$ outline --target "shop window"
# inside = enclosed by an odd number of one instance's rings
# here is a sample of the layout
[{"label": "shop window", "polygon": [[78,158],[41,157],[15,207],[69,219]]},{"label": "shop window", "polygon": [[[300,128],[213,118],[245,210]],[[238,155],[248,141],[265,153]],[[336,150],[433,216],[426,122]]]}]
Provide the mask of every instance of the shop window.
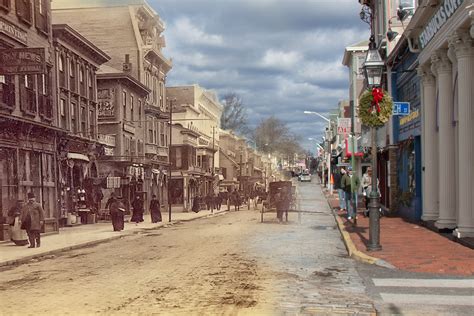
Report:
[{"label": "shop window", "polygon": [[30,25],[32,25],[32,4],[31,0],[16,0],[16,13],[19,19],[24,23]]},{"label": "shop window", "polygon": [[6,216],[6,212],[15,204],[18,197],[18,190],[17,167],[17,150],[9,148],[4,148],[0,147],[0,211],[3,211],[3,216]]},{"label": "shop window", "polygon": [[46,34],[48,33],[48,10],[47,1],[49,0],[34,0],[35,6],[35,24],[37,29]]},{"label": "shop window", "polygon": [[3,11],[9,12],[11,8],[11,0],[0,0],[0,9],[5,10]]}]

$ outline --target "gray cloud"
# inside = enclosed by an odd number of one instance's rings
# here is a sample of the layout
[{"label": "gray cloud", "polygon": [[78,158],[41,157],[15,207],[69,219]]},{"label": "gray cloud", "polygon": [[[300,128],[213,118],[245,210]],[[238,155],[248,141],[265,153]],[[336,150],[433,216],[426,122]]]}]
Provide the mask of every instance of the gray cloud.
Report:
[{"label": "gray cloud", "polygon": [[165,32],[167,45],[164,55],[173,58],[174,66],[167,79],[170,85],[197,83],[206,88],[215,90],[219,95],[232,91],[240,94],[248,108],[250,125],[254,126],[266,117],[273,115],[286,122],[293,132],[300,135],[306,148],[314,148],[314,142],[307,141],[307,137],[322,136],[326,122],[303,114],[304,109],[326,113],[336,108],[340,100],[348,98],[348,74],[341,62],[345,47],[368,38],[369,32],[366,25],[357,18],[361,7],[356,0],[161,0],[149,0],[151,4],[165,22],[167,28]]}]

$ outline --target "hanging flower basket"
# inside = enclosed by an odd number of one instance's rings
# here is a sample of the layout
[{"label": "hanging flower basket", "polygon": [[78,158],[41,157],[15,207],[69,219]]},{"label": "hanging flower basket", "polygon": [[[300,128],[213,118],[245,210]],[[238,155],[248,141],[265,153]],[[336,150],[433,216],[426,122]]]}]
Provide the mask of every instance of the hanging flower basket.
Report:
[{"label": "hanging flower basket", "polygon": [[363,125],[371,127],[380,127],[384,125],[389,119],[392,114],[393,101],[388,92],[382,89],[378,88],[374,88],[371,90],[366,90],[361,96],[359,100],[359,111],[358,115]]}]

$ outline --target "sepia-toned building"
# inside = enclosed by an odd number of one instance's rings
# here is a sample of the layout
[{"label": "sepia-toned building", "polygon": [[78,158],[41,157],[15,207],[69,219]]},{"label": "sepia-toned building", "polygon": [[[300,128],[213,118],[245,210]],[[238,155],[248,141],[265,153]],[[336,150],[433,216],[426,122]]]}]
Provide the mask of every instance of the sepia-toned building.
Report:
[{"label": "sepia-toned building", "polygon": [[[169,161],[168,154],[169,126],[167,122],[169,109],[166,100],[165,79],[172,66],[171,61],[163,55],[162,49],[165,45],[163,33],[164,25],[162,20],[146,1],[121,1],[119,5],[114,1],[78,1],[58,0],[53,2],[53,18],[56,23],[68,23],[110,56],[112,58],[105,64],[109,67],[126,72],[128,76],[132,77],[148,88],[150,92],[143,102],[143,112],[142,123],[146,131],[142,136],[135,135],[136,139],[144,142],[144,154],[151,166],[150,171],[145,177],[154,178],[158,181],[149,195],[160,192],[162,205],[167,203],[166,183],[166,175],[161,172],[167,169]],[[128,119],[127,126],[138,123]],[[133,176],[128,176],[131,182]],[[124,69],[124,65],[129,68]]]},{"label": "sepia-toned building", "polygon": [[102,147],[98,142],[98,127],[97,82],[96,73],[100,65],[108,61],[111,58],[67,24],[54,24],[52,28],[55,65],[55,83],[57,87],[55,101],[58,106],[57,116],[59,128],[65,132],[59,135],[57,146],[58,164],[58,188],[60,209],[59,216],[61,226],[77,223],[77,216],[81,215],[82,223],[87,223],[87,216],[98,211],[98,200],[100,185],[98,177],[99,164],[98,159],[102,152]]},{"label": "sepia-toned building", "polygon": [[[4,216],[18,199],[25,201],[28,192],[34,192],[37,200],[43,205],[45,212],[45,231],[58,231],[58,219],[56,159],[57,137],[62,134],[57,117],[56,103],[52,96],[55,95],[54,72],[54,52],[52,44],[52,38],[50,1],[22,1],[6,0],[0,2],[0,210]],[[8,239],[8,227],[0,229],[0,239]]]},{"label": "sepia-toned building", "polygon": [[219,173],[219,159],[217,153],[219,149],[219,132],[220,120],[223,108],[214,92],[204,89],[197,85],[191,85],[189,86],[167,87],[167,94],[169,98],[173,103],[173,124],[179,124],[187,128],[197,131],[199,135],[197,147],[197,167],[203,170],[204,174],[200,177],[199,184],[199,194],[203,196],[207,195],[211,192],[218,193]]},{"label": "sepia-toned building", "polygon": [[[159,174],[153,172],[153,163],[145,156],[146,123],[145,119],[144,105],[150,90],[137,80],[126,72],[117,70],[104,65],[99,71],[98,78],[98,94],[99,142],[106,147],[100,160],[101,164],[99,174],[100,178],[119,178],[119,185],[110,185],[110,180],[104,192],[104,203],[113,191],[130,203],[138,193],[144,196],[145,200],[151,198],[150,193],[157,194],[159,198],[163,196],[163,188],[159,186]],[[124,68],[128,69],[126,64]]]}]

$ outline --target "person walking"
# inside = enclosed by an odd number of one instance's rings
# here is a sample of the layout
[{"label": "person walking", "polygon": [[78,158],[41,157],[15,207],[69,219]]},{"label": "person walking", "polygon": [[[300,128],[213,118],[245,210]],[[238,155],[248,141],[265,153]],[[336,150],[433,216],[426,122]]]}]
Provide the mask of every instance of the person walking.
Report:
[{"label": "person walking", "polygon": [[200,210],[200,198],[198,194],[197,193],[193,200],[192,211],[196,213],[198,213]]},{"label": "person walking", "polygon": [[125,208],[124,203],[123,203],[121,198],[115,198],[115,195],[113,200],[109,199],[111,201],[110,205],[108,202],[110,208],[109,209],[113,227],[114,231],[120,231],[124,229],[124,218]]},{"label": "person walking", "polygon": [[[360,186],[360,181],[357,175],[353,174],[352,167],[348,166],[348,175],[350,191],[350,199],[351,203],[349,203],[350,208],[348,208],[348,219],[356,218],[357,214],[358,195],[358,191]],[[347,179],[346,181],[346,186],[347,184]]]},{"label": "person walking", "polygon": [[347,212],[347,216],[349,220],[351,205],[351,179],[348,173],[344,172],[341,178],[340,185],[344,193],[344,200],[343,209]]},{"label": "person walking", "polygon": [[232,201],[234,205],[234,209],[235,211],[239,211],[240,206],[241,202],[241,200],[239,192],[236,190],[235,189],[232,193]]},{"label": "person walking", "polygon": [[341,210],[344,209],[344,191],[341,186],[341,182],[342,176],[345,172],[346,171],[342,168],[338,169],[336,169],[333,175],[334,185],[334,191],[335,189],[338,193],[339,201],[339,207]]},{"label": "person walking", "polygon": [[223,199],[223,192],[219,192],[215,198],[215,201],[216,209],[219,210],[221,209],[221,207]]},{"label": "person walking", "polygon": [[130,220],[131,222],[135,222],[137,225],[139,222],[143,222],[144,204],[144,202],[140,195],[137,194],[132,202],[132,206],[133,210],[132,218]]},{"label": "person walking", "polygon": [[23,207],[21,211],[21,215],[22,229],[26,229],[30,245],[28,248],[35,248],[35,244],[39,248],[41,243],[40,240],[40,234],[42,226],[44,222],[44,211],[41,205],[36,202],[34,193],[30,191],[27,195],[28,201]]},{"label": "person walking", "polygon": [[153,194],[151,199],[149,208],[151,217],[151,222],[154,223],[160,222],[162,221],[162,217],[160,207],[160,203],[155,194]]}]

